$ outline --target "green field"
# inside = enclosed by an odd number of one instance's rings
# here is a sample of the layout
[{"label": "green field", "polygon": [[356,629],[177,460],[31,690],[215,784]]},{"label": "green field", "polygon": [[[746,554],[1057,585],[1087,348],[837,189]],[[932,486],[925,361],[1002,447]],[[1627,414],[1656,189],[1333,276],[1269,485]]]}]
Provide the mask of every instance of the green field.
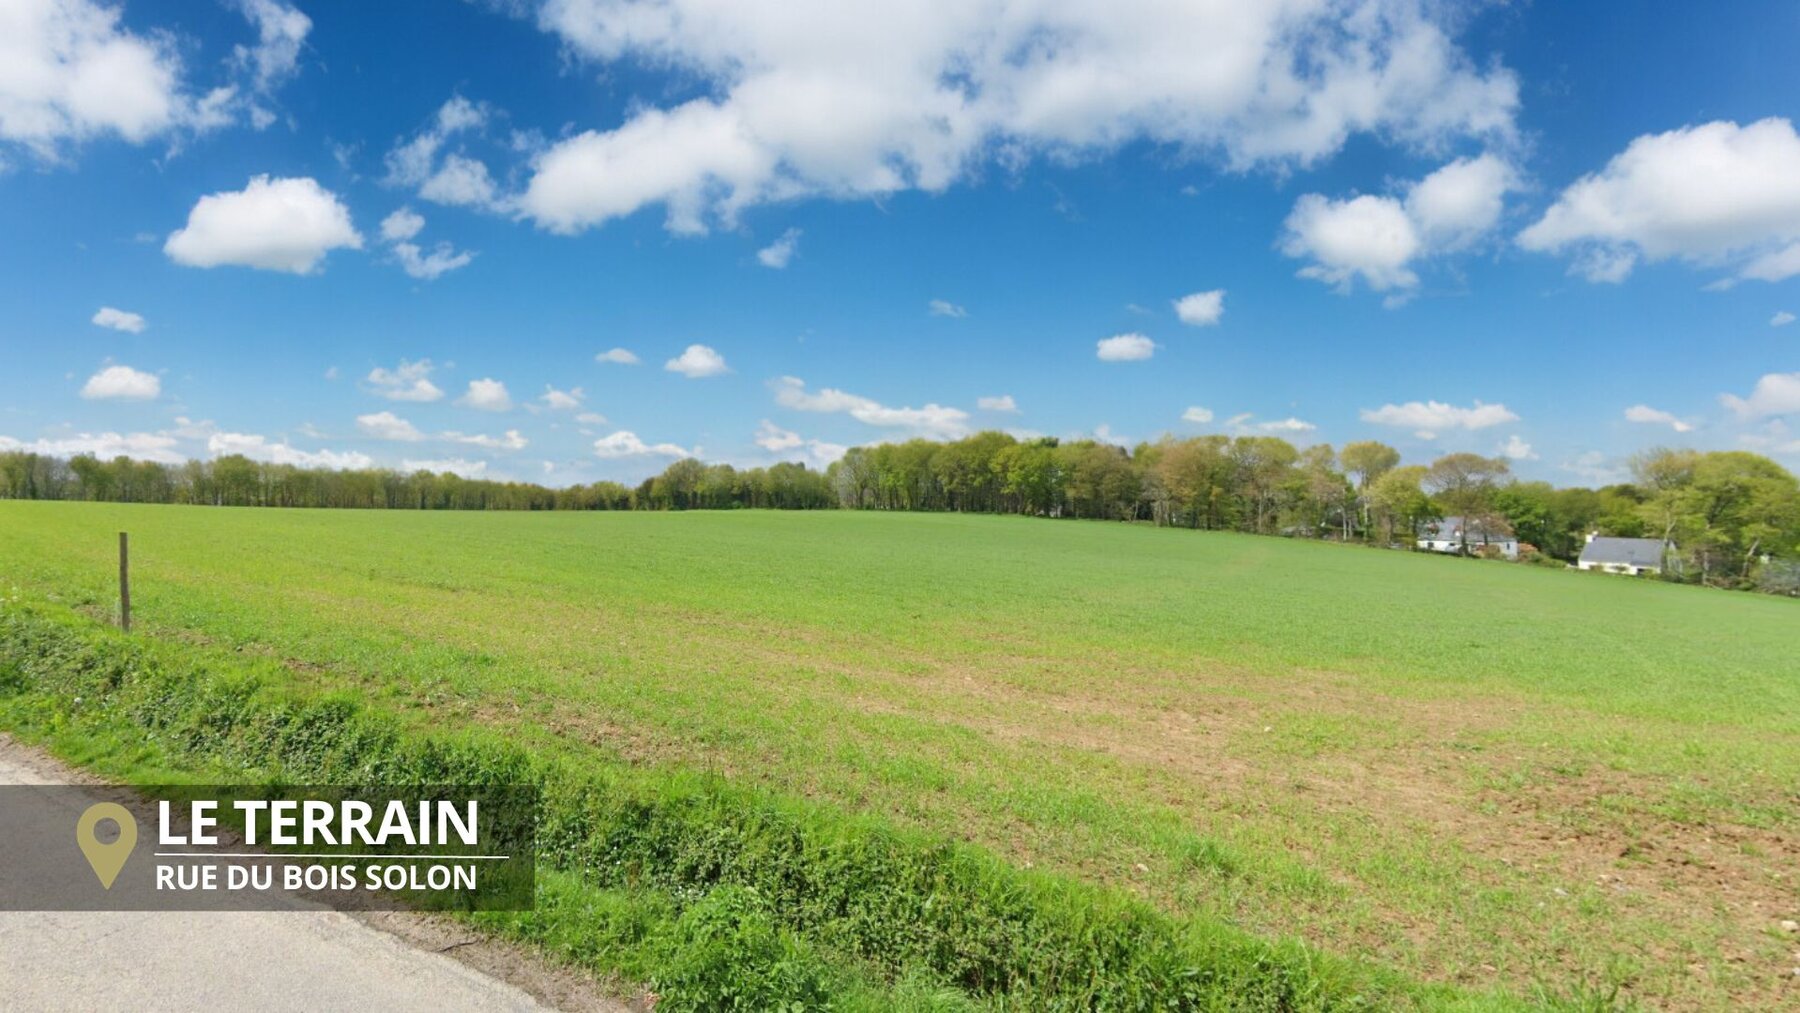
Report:
[{"label": "green field", "polygon": [[[426,729],[489,726],[538,753],[646,770],[681,770],[968,843],[1027,868],[1073,877],[1143,900],[1181,923],[1229,924],[1270,940],[1292,938],[1469,995],[1609,997],[1664,1009],[1791,1003],[1799,938],[1780,929],[1800,908],[1800,608],[1795,601],[1514,565],[1278,539],[1093,522],[864,512],[503,514],[276,510],[0,502],[0,593],[19,603],[107,619],[113,606],[115,531],[132,532],[136,638],[254,659],[300,695],[343,691]],[[33,713],[12,709],[14,725],[33,733]]]}]

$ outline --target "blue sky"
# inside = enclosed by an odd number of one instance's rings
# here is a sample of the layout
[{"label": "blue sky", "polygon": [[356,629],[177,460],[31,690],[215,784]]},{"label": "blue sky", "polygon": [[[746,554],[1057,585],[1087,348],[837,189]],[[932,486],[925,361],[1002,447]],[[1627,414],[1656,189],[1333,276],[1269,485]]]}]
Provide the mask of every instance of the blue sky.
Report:
[{"label": "blue sky", "polygon": [[[1509,454],[1519,475],[1565,484],[1613,481],[1630,453],[1654,445],[1757,449],[1800,467],[1800,255],[1800,9],[1781,3],[1607,5],[1305,2],[1244,5],[921,3],[907,6],[796,2],[315,3],[9,0],[0,21],[0,265],[0,447],[179,459],[233,452],[300,463],[418,465],[552,483],[645,477],[684,451],[745,466],[792,458],[822,465],[848,445],[993,428],[1124,441],[1203,432],[1274,432],[1299,444],[1383,438],[1420,463],[1450,449]],[[636,364],[596,361],[610,349],[629,350]]]}]

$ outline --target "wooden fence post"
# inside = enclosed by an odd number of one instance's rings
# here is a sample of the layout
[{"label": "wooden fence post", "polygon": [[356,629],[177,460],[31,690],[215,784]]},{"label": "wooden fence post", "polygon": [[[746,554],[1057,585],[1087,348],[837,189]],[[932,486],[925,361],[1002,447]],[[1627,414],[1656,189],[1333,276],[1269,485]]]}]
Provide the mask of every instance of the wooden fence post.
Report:
[{"label": "wooden fence post", "polygon": [[130,597],[128,535],[122,530],[119,534],[119,574],[120,620],[121,629],[126,632],[130,632]]}]

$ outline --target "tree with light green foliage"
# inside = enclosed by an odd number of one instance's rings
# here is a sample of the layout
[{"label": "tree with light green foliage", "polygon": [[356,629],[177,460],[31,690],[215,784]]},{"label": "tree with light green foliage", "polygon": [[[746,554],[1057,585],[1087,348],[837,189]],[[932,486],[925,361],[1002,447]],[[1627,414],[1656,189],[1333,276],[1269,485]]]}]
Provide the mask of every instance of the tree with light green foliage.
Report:
[{"label": "tree with light green foliage", "polygon": [[1270,436],[1241,436],[1231,442],[1231,456],[1235,466],[1241,494],[1248,504],[1253,521],[1251,530],[1258,533],[1266,533],[1299,455],[1298,450],[1285,440]]},{"label": "tree with light green foliage", "polygon": [[1357,441],[1346,444],[1339,456],[1344,469],[1354,481],[1358,508],[1365,534],[1368,530],[1370,518],[1367,498],[1371,484],[1400,464],[1401,456],[1398,450],[1378,441]]},{"label": "tree with light green foliage", "polygon": [[1395,468],[1384,473],[1371,484],[1368,494],[1370,509],[1381,531],[1381,545],[1393,545],[1396,530],[1403,529],[1410,534],[1423,522],[1440,514],[1422,487],[1429,470],[1423,466],[1414,465]]},{"label": "tree with light green foliage", "polygon": [[1172,514],[1185,519],[1190,527],[1210,529],[1229,526],[1235,523],[1232,493],[1235,483],[1235,466],[1230,453],[1230,438],[1222,436],[1205,436],[1180,441],[1164,440],[1154,458],[1154,466],[1170,499]]},{"label": "tree with light green foliage", "polygon": [[993,459],[993,467],[1013,512],[1042,515],[1053,513],[1060,502],[1063,490],[1063,480],[1055,450],[1059,442],[1052,437],[1004,447]]},{"label": "tree with light green foliage", "polygon": [[1468,553],[1467,535],[1471,525],[1491,523],[1498,515],[1495,506],[1494,497],[1500,485],[1511,473],[1506,459],[1485,457],[1471,453],[1453,453],[1441,457],[1431,465],[1426,474],[1424,483],[1447,514],[1462,517],[1460,550]]}]

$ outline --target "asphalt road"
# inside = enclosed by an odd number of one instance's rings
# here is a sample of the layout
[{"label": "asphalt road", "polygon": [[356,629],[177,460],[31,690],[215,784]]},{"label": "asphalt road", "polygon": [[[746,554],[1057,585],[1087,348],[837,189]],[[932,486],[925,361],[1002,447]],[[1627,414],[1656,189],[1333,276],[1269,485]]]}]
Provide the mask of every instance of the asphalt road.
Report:
[{"label": "asphalt road", "polygon": [[[320,909],[296,899],[292,910],[209,912],[0,912],[0,1007],[25,1010],[188,1010],[200,1008],[252,1008],[268,1010],[504,1011],[573,1008],[625,1011],[631,1009],[554,969],[534,966],[516,950],[500,954],[458,927],[412,915],[356,916]],[[51,784],[79,782],[80,776],[0,734],[0,784]],[[548,1006],[522,987],[373,926],[379,922],[424,944],[478,953],[486,946],[486,962],[556,1003]],[[0,820],[53,819],[74,822],[77,801],[8,801],[8,806],[69,806],[60,812],[0,812]],[[34,875],[32,855],[8,854],[0,881]]]}]

